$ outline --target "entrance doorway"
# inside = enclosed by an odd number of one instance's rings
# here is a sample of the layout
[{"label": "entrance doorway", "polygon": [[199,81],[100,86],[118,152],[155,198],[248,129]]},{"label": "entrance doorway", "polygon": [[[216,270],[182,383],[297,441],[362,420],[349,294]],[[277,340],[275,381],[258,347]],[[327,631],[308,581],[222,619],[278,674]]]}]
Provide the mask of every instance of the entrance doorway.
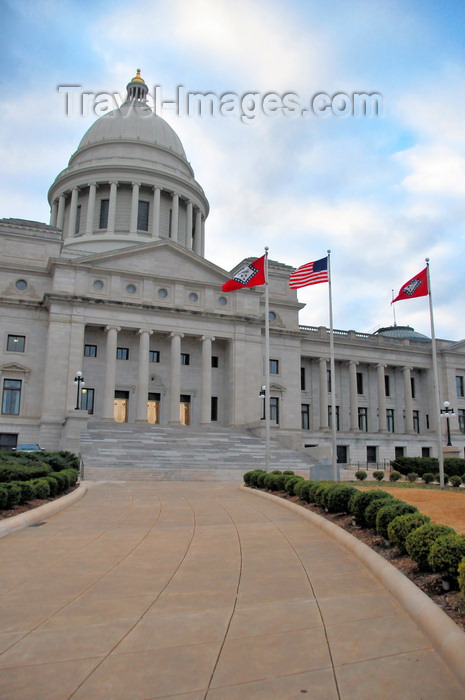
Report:
[{"label": "entrance doorway", "polygon": [[180,421],[181,425],[190,425],[190,405],[191,399],[190,395],[180,395]]},{"label": "entrance doorway", "polygon": [[148,392],[147,411],[147,419],[149,424],[160,424],[160,393],[156,393]]},{"label": "entrance doorway", "polygon": [[128,421],[129,391],[115,391],[114,406],[114,421],[120,423],[124,423]]}]

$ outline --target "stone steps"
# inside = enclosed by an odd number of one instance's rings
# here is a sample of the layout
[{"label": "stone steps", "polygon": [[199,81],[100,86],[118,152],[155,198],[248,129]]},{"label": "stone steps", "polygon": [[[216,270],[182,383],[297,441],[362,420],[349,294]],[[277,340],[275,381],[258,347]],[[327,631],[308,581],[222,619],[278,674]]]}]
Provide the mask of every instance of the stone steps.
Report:
[{"label": "stone steps", "polygon": [[[213,480],[232,481],[241,480],[244,472],[257,468],[265,468],[265,442],[260,438],[236,428],[169,426],[135,426],[131,424],[121,424],[94,422],[81,437],[81,455],[84,465],[84,478],[90,480],[121,480],[144,479],[173,480]],[[273,439],[270,444],[270,469],[290,470],[308,473],[309,461],[304,453],[288,449]]]}]

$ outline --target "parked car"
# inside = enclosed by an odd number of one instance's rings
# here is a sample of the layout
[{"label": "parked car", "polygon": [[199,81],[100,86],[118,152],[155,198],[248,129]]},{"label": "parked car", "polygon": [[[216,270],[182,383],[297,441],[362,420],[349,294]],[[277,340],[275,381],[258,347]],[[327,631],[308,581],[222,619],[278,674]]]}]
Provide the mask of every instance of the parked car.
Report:
[{"label": "parked car", "polygon": [[20,443],[16,445],[18,446],[12,448],[12,450],[19,451],[25,451],[27,452],[44,450],[46,448],[42,448],[36,443]]}]

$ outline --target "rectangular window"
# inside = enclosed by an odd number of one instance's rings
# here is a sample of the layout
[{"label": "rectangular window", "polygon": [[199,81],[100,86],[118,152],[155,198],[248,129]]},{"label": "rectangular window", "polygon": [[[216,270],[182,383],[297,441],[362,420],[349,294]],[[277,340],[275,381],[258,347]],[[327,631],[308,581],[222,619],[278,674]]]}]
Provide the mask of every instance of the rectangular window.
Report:
[{"label": "rectangular window", "polygon": [[416,433],[419,433],[420,431],[419,411],[417,410],[413,410],[413,428]]},{"label": "rectangular window", "polygon": [[214,368],[218,368],[219,366],[219,360],[218,356],[212,356],[211,361],[211,367]]},{"label": "rectangular window", "polygon": [[149,217],[149,201],[139,201],[138,206],[138,210],[137,229],[143,231],[148,231]]},{"label": "rectangular window", "polygon": [[218,419],[218,397],[211,396],[211,421],[215,421],[215,423]]},{"label": "rectangular window", "polygon": [[78,205],[76,211],[76,216],[75,231],[75,235],[78,235],[80,230],[81,214],[81,205]]},{"label": "rectangular window", "polygon": [[84,356],[87,357],[96,357],[97,355],[97,346],[95,345],[85,344],[84,349]]},{"label": "rectangular window", "polygon": [[17,443],[18,433],[0,433],[0,450],[9,449],[16,447]]},{"label": "rectangular window", "polygon": [[275,375],[279,374],[279,361],[275,359],[270,359],[269,362],[269,366],[270,374],[274,374]]},{"label": "rectangular window", "polygon": [[458,409],[458,420],[459,428],[461,433],[465,434],[465,410],[463,409]]},{"label": "rectangular window", "polygon": [[25,336],[19,335],[8,335],[7,340],[7,351],[14,352],[25,352]]},{"label": "rectangular window", "polygon": [[367,452],[367,463],[376,464],[377,462],[377,447],[375,446],[367,446],[366,450]]},{"label": "rectangular window", "polygon": [[422,447],[422,455],[420,455],[424,458],[429,458],[431,455],[431,448],[429,447]]},{"label": "rectangular window", "polygon": [[365,407],[359,407],[358,410],[358,426],[360,431],[367,432],[368,430],[368,409]]},{"label": "rectangular window", "polygon": [[464,377],[462,376],[456,376],[456,388],[457,396],[460,397],[464,397]]},{"label": "rectangular window", "polygon": [[279,424],[279,398],[275,397],[270,397],[270,420],[275,422],[275,423]]},{"label": "rectangular window", "polygon": [[[330,404],[328,407],[328,427],[332,429],[332,407]],[[336,406],[336,431],[340,431],[339,416],[339,406]]]},{"label": "rectangular window", "polygon": [[310,428],[310,408],[309,404],[302,404],[301,407],[301,428],[304,430],[309,430]]},{"label": "rectangular window", "polygon": [[364,393],[363,390],[363,375],[361,372],[357,372],[357,394],[361,395]]},{"label": "rectangular window", "polygon": [[2,401],[2,414],[9,415],[19,415],[20,411],[21,392],[22,384],[22,380],[4,379]]},{"label": "rectangular window", "polygon": [[331,393],[332,389],[332,380],[331,371],[329,368],[327,371],[327,392],[330,393]]},{"label": "rectangular window", "polygon": [[395,459],[397,459],[404,456],[405,448],[402,446],[395,446]]},{"label": "rectangular window", "polygon": [[169,212],[169,221],[168,226],[169,238],[172,238],[172,209],[170,209]]},{"label": "rectangular window", "polygon": [[411,397],[414,398],[415,398],[416,393],[415,378],[413,377],[412,376],[410,380],[411,384]]},{"label": "rectangular window", "polygon": [[385,383],[385,394],[386,396],[390,396],[390,377],[389,375],[385,375],[384,379]]},{"label": "rectangular window", "polygon": [[394,433],[395,431],[394,414],[394,409],[388,409],[386,410],[386,414],[387,428],[388,432]]},{"label": "rectangular window", "polygon": [[157,363],[160,362],[160,352],[156,350],[149,350],[149,362]]},{"label": "rectangular window", "polygon": [[109,204],[109,199],[102,199],[100,202],[99,229],[108,229]]},{"label": "rectangular window", "polygon": [[91,388],[84,387],[81,392],[81,410],[87,410],[89,414],[94,414],[94,403],[95,389]]},{"label": "rectangular window", "polygon": [[430,428],[430,423],[429,414],[426,414],[425,418],[426,422],[426,427],[428,431]]},{"label": "rectangular window", "polygon": [[116,359],[124,360],[128,360],[129,358],[129,348],[117,347],[116,354]]},{"label": "rectangular window", "polygon": [[305,368],[303,367],[301,367],[301,390],[304,391],[306,390],[306,377]]},{"label": "rectangular window", "polygon": [[186,365],[184,366],[190,365],[190,357],[189,353],[181,353],[181,357],[180,355],[181,361],[181,365]]}]

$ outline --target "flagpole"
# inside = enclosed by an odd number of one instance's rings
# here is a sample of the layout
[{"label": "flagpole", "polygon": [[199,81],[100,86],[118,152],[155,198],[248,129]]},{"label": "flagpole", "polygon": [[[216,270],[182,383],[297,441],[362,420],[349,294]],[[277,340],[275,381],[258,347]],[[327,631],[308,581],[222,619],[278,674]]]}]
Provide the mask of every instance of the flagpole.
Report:
[{"label": "flagpole", "polygon": [[444,459],[442,441],[440,399],[439,376],[438,371],[437,354],[434,325],[433,308],[431,288],[429,264],[429,258],[426,258],[428,292],[429,300],[430,320],[432,347],[432,354],[434,386],[434,391],[437,433],[438,455],[440,482],[440,488],[444,488]]},{"label": "flagpole", "polygon": [[270,381],[270,350],[269,327],[269,295],[268,272],[268,252],[269,248],[266,245],[265,250],[265,390],[264,405],[265,427],[265,471],[269,473],[270,467]]},{"label": "flagpole", "polygon": [[337,438],[336,440],[337,426],[336,403],[335,401],[336,387],[335,365],[334,348],[333,319],[332,300],[332,294],[331,271],[330,257],[331,251],[327,249],[328,257],[328,278],[329,308],[330,340],[330,365],[331,387],[331,425],[332,447],[332,468],[333,480],[337,482]]}]

